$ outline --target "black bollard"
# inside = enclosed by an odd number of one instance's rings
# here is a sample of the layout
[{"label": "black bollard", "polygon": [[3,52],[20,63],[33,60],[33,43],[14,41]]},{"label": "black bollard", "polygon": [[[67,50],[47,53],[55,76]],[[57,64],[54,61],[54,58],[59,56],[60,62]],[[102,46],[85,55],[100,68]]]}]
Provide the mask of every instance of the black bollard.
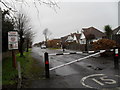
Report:
[{"label": "black bollard", "polygon": [[44,53],[45,61],[45,77],[48,78],[50,77],[49,72],[49,64],[48,53],[46,52]]},{"label": "black bollard", "polygon": [[45,63],[45,77],[48,78],[50,77],[49,72],[49,62],[48,53],[46,52],[44,53]]},{"label": "black bollard", "polygon": [[114,67],[115,69],[119,69],[119,50],[116,46],[114,49]]}]

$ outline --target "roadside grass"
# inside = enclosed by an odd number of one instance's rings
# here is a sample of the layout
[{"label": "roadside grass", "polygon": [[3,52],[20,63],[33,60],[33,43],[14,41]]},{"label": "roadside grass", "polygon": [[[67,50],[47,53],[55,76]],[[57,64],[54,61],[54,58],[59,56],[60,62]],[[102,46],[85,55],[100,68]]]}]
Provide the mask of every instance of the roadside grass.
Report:
[{"label": "roadside grass", "polygon": [[[19,60],[21,67],[21,71],[23,83],[26,81],[28,81],[28,82],[33,79],[37,78],[39,76],[40,78],[40,74],[41,76],[43,72],[43,68],[39,66],[37,60],[36,61],[33,57],[32,59],[31,53],[31,49],[29,49],[29,52],[24,52],[24,57],[20,57],[20,56],[19,52],[17,55],[16,53],[16,57],[17,63]],[[18,73],[17,69],[13,68],[12,65],[12,58],[11,56],[7,58],[6,57],[3,61],[2,68],[3,69],[2,76],[2,82],[3,86],[7,87],[7,85],[16,85],[18,80]]]},{"label": "roadside grass", "polygon": [[18,82],[15,80],[17,76],[17,70],[16,69],[12,67],[12,57],[11,56],[6,58],[2,61],[2,84],[5,85],[12,85],[16,83]]}]

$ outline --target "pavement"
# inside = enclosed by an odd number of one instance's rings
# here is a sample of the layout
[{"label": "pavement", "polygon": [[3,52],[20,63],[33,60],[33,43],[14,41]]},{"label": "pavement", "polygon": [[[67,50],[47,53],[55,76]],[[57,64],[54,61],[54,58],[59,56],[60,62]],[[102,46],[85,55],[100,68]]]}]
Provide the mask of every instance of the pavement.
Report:
[{"label": "pavement", "polygon": [[[29,88],[80,88],[94,89],[105,90],[120,90],[120,72],[118,69],[114,69],[114,65],[113,58],[111,57],[100,57],[99,55],[96,57],[91,57],[87,59],[82,60],[82,61],[71,64],[57,69],[53,70],[50,71],[50,77],[49,79],[43,78],[39,78],[33,81],[32,82]],[[51,56],[49,57],[50,63],[50,68],[51,68],[67,63],[75,60],[81,58],[88,56],[88,54],[82,53],[84,54],[74,55],[69,55]],[[32,56],[38,60],[43,67],[44,67],[44,56],[43,58],[44,52],[53,53],[62,53],[62,50],[60,49],[56,50],[48,49],[41,49],[38,47],[34,47],[32,50]],[[75,51],[67,50],[64,52],[73,52]],[[119,66],[120,68],[120,64],[119,62]]]}]

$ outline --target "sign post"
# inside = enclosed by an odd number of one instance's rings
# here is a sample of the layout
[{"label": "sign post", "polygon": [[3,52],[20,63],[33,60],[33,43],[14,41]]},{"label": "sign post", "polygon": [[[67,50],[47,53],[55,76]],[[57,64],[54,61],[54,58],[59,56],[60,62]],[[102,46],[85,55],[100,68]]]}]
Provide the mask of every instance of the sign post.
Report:
[{"label": "sign post", "polygon": [[48,53],[46,52],[44,53],[45,63],[45,74],[46,78],[49,78],[50,77],[49,72],[49,66]]},{"label": "sign post", "polygon": [[13,67],[16,68],[16,59],[15,52],[16,51],[12,50],[12,57],[13,63]]},{"label": "sign post", "polygon": [[9,31],[8,34],[8,49],[11,50],[12,50],[12,55],[13,67],[16,68],[16,60],[15,51],[13,50],[18,49],[18,32],[16,31]]},{"label": "sign post", "polygon": [[114,49],[114,67],[115,69],[119,69],[119,50],[116,46]]}]

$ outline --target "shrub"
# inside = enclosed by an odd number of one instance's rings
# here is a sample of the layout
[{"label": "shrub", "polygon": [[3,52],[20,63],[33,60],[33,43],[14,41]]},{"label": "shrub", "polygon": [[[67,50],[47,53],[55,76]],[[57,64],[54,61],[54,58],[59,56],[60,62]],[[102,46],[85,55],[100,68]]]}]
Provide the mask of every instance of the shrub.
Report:
[{"label": "shrub", "polygon": [[115,45],[116,47],[116,42],[114,40],[106,39],[101,39],[95,42],[93,42],[93,50],[101,50],[110,49],[114,47]]},{"label": "shrub", "polygon": [[[95,42],[93,42],[93,50],[102,50],[111,49],[115,46],[117,45],[115,41],[114,40],[106,39],[101,39]],[[105,52],[100,54],[100,55],[105,57],[106,56],[112,56],[113,54],[113,52],[107,51]]]}]

